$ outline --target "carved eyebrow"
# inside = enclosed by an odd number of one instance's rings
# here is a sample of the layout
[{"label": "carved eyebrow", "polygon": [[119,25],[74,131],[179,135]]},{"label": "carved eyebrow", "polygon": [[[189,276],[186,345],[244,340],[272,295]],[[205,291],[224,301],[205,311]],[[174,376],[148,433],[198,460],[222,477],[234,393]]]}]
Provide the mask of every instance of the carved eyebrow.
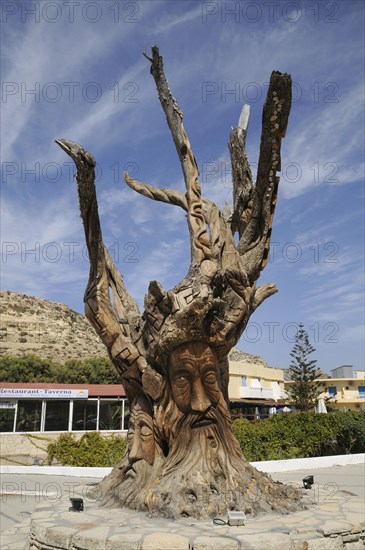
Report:
[{"label": "carved eyebrow", "polygon": [[[183,369],[190,371],[194,371],[194,366],[191,361],[192,360],[185,360],[182,358],[179,362],[176,367],[176,372],[178,372],[181,370],[185,370]],[[176,373],[175,374],[176,376]]]},{"label": "carved eyebrow", "polygon": [[204,371],[210,370],[216,372],[217,372],[217,368],[214,362],[208,362],[203,365],[202,365],[201,369]]},{"label": "carved eyebrow", "polygon": [[152,429],[152,418],[150,417],[142,417],[139,422],[139,424],[140,428],[144,427],[148,427],[148,428]]}]

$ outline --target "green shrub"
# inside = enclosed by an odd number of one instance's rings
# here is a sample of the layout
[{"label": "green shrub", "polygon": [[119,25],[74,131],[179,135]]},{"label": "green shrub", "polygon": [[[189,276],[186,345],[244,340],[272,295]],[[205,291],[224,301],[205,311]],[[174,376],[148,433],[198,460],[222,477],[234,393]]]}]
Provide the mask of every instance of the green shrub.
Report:
[{"label": "green shrub", "polygon": [[337,436],[337,441],[339,449],[343,454],[354,453],[360,453],[365,451],[365,414],[348,413],[344,413],[339,432]]},{"label": "green shrub", "polygon": [[354,452],[365,452],[365,412],[355,412],[323,414],[307,413],[302,412],[273,415],[267,419],[253,422],[243,419],[236,420],[233,424],[233,431],[240,444],[243,453],[247,461],[273,460],[319,456],[324,456]]},{"label": "green shrub", "polygon": [[123,457],[126,451],[126,437],[115,435],[104,437],[98,432],[87,432],[77,441],[74,435],[69,433],[61,434],[57,440],[49,444],[47,448],[48,458],[47,456],[48,465],[55,461],[59,462],[62,465],[73,466],[96,467],[111,467],[116,465]]},{"label": "green shrub", "polygon": [[42,359],[35,355],[30,354],[19,357],[5,356],[0,357],[0,377],[3,382],[53,382],[53,374],[56,364],[48,359]]}]

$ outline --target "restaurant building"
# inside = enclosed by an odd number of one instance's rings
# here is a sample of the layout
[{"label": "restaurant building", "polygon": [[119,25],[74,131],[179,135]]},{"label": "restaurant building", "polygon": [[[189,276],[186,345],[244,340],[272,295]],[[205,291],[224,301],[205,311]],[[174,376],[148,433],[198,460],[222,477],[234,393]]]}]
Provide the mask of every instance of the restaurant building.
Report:
[{"label": "restaurant building", "polygon": [[129,409],[124,390],[123,385],[91,384],[23,383],[12,383],[0,383],[0,432],[12,433],[29,432],[76,432],[93,430],[102,431],[127,431],[129,416]]},{"label": "restaurant building", "polygon": [[40,464],[45,463],[47,456],[47,447],[50,442],[58,438],[61,433],[72,433],[77,440],[89,431],[98,431],[106,436],[117,433],[124,436],[127,431],[130,413],[123,386],[118,384],[114,385],[102,384],[13,383],[0,383],[0,460],[2,464]]}]

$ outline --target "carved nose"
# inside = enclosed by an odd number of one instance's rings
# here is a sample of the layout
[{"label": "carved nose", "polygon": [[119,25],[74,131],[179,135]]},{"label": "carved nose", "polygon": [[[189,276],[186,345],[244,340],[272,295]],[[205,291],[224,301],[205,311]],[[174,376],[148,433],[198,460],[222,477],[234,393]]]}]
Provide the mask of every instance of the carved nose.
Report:
[{"label": "carved nose", "polygon": [[193,392],[191,406],[191,410],[198,412],[203,412],[207,410],[212,404],[206,394],[202,384],[200,380],[196,378],[193,388]]},{"label": "carved nose", "polygon": [[138,439],[138,438],[135,437],[133,442],[132,447],[129,453],[129,458],[130,462],[134,462],[140,460],[144,458],[142,447]]}]

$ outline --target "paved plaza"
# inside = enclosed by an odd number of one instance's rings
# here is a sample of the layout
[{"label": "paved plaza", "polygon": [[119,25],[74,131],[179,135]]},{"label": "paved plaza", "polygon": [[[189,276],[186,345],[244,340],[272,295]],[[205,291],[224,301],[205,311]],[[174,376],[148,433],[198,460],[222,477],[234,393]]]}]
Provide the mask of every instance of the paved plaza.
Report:
[{"label": "paved plaza", "polygon": [[[211,521],[200,522],[189,518],[178,521],[148,518],[146,514],[130,511],[98,509],[88,495],[91,489],[101,478],[83,478],[60,476],[2,474],[1,525],[1,550],[25,550],[29,534],[31,513],[37,508],[33,516],[35,542],[41,537],[44,530],[54,526],[55,548],[67,548],[72,536],[72,547],[88,548],[91,540],[95,540],[95,550],[104,549],[107,540],[110,548],[153,550],[189,548],[200,549],[245,550],[288,549],[328,550],[336,549],[356,550],[364,547],[364,540],[359,538],[360,531],[364,531],[365,471],[364,463],[346,466],[336,466],[311,470],[302,470],[269,474],[276,480],[302,486],[302,478],[310,474],[314,475],[314,486],[309,490],[301,489],[308,503],[308,509],[288,515],[272,515],[254,519],[247,519],[244,527],[214,526]],[[85,503],[85,511],[80,513],[68,512],[70,496],[83,496]],[[121,536],[127,546],[120,545]]]}]

